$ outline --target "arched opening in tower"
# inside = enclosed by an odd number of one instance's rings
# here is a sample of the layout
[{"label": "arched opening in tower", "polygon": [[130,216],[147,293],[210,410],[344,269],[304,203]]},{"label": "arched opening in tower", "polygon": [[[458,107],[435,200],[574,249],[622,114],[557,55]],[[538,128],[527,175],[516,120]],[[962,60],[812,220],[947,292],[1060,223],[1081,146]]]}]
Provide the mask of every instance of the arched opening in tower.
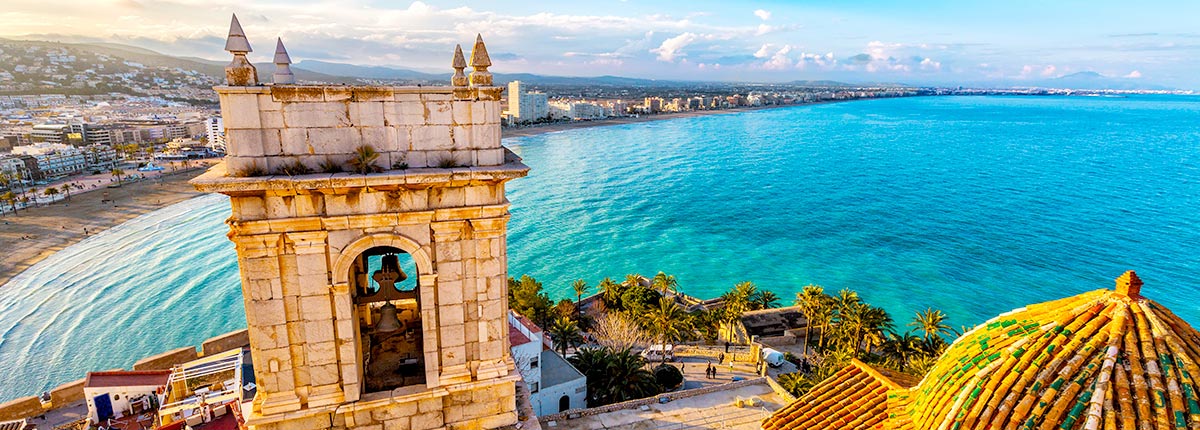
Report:
[{"label": "arched opening in tower", "polygon": [[363,388],[365,393],[386,391],[405,386],[422,385],[426,383],[422,324],[420,310],[420,291],[419,278],[411,255],[400,249],[388,246],[379,246],[367,250],[357,257],[351,269],[352,288],[359,331],[359,345],[364,383]]}]

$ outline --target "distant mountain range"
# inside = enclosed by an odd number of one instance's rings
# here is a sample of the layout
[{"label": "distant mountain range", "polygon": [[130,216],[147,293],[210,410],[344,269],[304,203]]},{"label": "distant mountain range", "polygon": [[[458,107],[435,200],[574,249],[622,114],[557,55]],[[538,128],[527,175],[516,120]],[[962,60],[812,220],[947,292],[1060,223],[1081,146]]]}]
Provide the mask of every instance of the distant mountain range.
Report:
[{"label": "distant mountain range", "polygon": [[[365,81],[394,81],[402,83],[444,84],[448,82],[451,72],[433,73],[395,67],[358,65],[311,60],[303,60],[290,67],[299,81],[337,83],[361,83]],[[35,41],[19,41],[0,39],[11,43],[50,46],[59,46],[103,54],[152,67],[158,66],[191,70],[219,79],[223,78],[225,62],[192,57],[174,57],[151,50],[117,43],[91,42],[72,43]],[[550,76],[525,73],[495,73],[495,81],[501,85],[516,79],[534,86],[621,86],[676,87],[729,84],[729,82],[708,82],[646,79],[611,76],[577,77]],[[1037,81],[1020,81],[981,83],[983,87],[1029,87],[1126,90],[1133,89],[1165,90],[1169,88],[1144,82],[1140,79],[1112,77],[1093,72],[1080,72],[1056,78]],[[829,80],[797,80],[782,84],[787,85],[822,87],[877,86],[906,86],[898,83],[863,83],[853,84]],[[274,67],[272,63],[258,63],[259,81],[270,82]]]},{"label": "distant mountain range", "polygon": [[1172,88],[1147,83],[1137,79],[1106,76],[1093,71],[1083,71],[1040,82],[1037,86],[1055,88],[1065,88],[1085,90],[1168,90]]}]

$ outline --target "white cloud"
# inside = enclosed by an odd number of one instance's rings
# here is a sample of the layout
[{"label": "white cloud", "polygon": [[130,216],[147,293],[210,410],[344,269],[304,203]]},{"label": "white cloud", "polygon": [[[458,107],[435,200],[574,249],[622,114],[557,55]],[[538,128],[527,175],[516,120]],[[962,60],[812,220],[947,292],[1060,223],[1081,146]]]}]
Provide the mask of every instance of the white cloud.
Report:
[{"label": "white cloud", "polygon": [[761,19],[765,21],[771,19],[772,15],[772,13],[763,9],[758,9],[754,11],[754,15]]},{"label": "white cloud", "polygon": [[1044,77],[1048,77],[1055,76],[1056,70],[1057,72],[1057,67],[1053,65],[1046,65],[1039,74]]},{"label": "white cloud", "polygon": [[687,55],[681,50],[700,38],[697,34],[689,32],[685,32],[674,37],[664,40],[658,48],[651,49],[650,52],[656,54],[659,61],[670,62],[674,62],[676,58],[680,58]]},{"label": "white cloud", "polygon": [[922,70],[926,70],[933,71],[941,70],[942,64],[927,57],[920,60],[919,66]]},{"label": "white cloud", "polygon": [[1127,78],[1134,79],[1140,78],[1142,77],[1142,73],[1137,70],[1135,70],[1133,71],[1123,77]]},{"label": "white cloud", "polygon": [[752,55],[756,58],[765,58],[770,55],[770,51],[774,45],[769,43],[767,44],[763,44],[760,49]]},{"label": "white cloud", "polygon": [[771,59],[766,62],[762,65],[764,69],[773,70],[782,70],[787,68],[792,65],[792,62],[788,55],[793,48],[789,45],[785,45],[774,54]]}]

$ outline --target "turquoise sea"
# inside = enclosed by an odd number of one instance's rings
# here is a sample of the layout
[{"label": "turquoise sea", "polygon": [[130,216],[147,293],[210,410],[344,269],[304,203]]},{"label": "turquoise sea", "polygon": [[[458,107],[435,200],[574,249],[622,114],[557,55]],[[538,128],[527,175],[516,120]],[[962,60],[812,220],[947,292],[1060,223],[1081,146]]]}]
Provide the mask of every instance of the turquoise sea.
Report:
[{"label": "turquoise sea", "polygon": [[[570,281],[581,277],[594,286],[602,277],[663,271],[677,275],[683,291],[707,299],[746,279],[779,294],[788,304],[801,287],[813,282],[833,291],[850,287],[904,323],[917,310],[935,306],[947,312],[953,326],[970,325],[1022,305],[1112,286],[1113,279],[1128,269],[1136,269],[1146,284],[1142,292],[1196,325],[1200,320],[1200,97],[928,97],[835,103],[574,130],[504,141],[532,167],[529,177],[508,183],[513,215],[508,243],[511,275],[531,274],[556,298],[568,297]],[[31,394],[83,376],[86,371],[129,366],[137,359],[245,326],[233,246],[225,237],[228,200],[215,194],[180,203],[96,235],[41,262],[0,289],[0,401]]]}]

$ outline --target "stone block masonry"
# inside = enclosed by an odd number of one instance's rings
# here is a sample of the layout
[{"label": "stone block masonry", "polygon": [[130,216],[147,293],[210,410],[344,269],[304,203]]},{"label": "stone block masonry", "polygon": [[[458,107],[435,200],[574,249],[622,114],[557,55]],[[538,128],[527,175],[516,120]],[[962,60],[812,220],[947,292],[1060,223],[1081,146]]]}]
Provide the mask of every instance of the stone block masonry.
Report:
[{"label": "stone block masonry", "polygon": [[228,171],[235,174],[259,169],[274,174],[299,163],[314,171],[323,171],[322,164],[335,163],[346,169],[360,146],[368,145],[381,155],[374,163],[383,170],[394,170],[399,168],[497,166],[504,163],[504,153],[500,143],[500,87],[389,87],[277,85],[266,87],[216,87],[225,119]]}]

